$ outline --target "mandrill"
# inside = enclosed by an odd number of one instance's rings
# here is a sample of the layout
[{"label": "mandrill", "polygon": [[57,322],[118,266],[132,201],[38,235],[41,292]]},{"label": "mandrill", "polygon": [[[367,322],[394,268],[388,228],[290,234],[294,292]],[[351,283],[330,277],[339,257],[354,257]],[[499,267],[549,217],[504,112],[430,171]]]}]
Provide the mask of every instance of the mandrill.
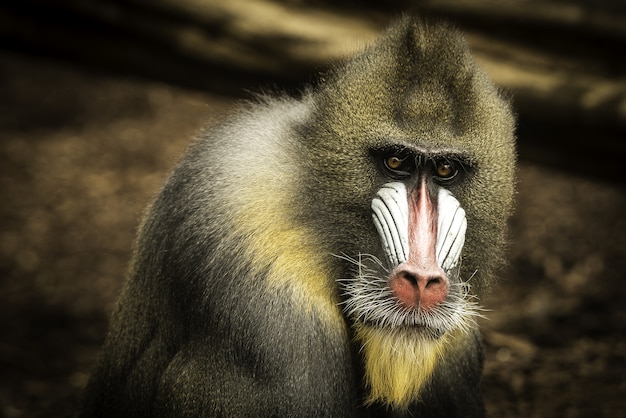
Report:
[{"label": "mandrill", "polygon": [[90,378],[80,417],[355,417],[359,416],[474,417],[484,416],[480,385],[482,366],[481,338],[475,320],[480,312],[478,297],[493,278],[504,246],[506,220],[513,204],[515,159],[514,118],[508,102],[473,60],[462,36],[452,28],[405,17],[387,30],[377,42],[333,70],[298,98],[264,97],[244,107],[236,117],[201,135],[164,185],[141,227],[130,275],[113,316],[101,359]]}]

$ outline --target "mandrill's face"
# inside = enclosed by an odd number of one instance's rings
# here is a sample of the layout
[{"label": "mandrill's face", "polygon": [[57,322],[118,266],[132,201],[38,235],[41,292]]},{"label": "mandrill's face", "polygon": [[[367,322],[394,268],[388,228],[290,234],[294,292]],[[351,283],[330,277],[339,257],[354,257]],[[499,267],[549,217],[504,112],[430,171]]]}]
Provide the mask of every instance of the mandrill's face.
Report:
[{"label": "mandrill's face", "polygon": [[352,320],[364,325],[421,334],[419,336],[436,338],[455,330],[465,330],[473,324],[479,309],[469,294],[470,277],[460,278],[461,265],[467,222],[464,209],[447,186],[463,182],[472,171],[457,153],[452,156],[450,152],[427,155],[422,151],[403,148],[401,152],[388,150],[381,153],[381,169],[390,180],[382,185],[371,202],[372,221],[378,234],[381,251],[374,254],[361,253],[345,259],[354,264],[354,277],[342,281],[345,300],[345,311]]},{"label": "mandrill's face", "polygon": [[367,249],[342,258],[352,266],[352,276],[340,280],[344,311],[353,327],[363,361],[370,402],[380,401],[401,408],[418,398],[440,359],[450,355],[476,329],[475,318],[480,312],[474,296],[470,295],[470,277],[462,277],[462,264],[468,225],[465,211],[455,193],[475,175],[470,158],[459,149],[412,146],[405,144],[401,146],[387,144],[372,151],[372,163],[380,183],[370,199],[369,228],[374,238]]}]

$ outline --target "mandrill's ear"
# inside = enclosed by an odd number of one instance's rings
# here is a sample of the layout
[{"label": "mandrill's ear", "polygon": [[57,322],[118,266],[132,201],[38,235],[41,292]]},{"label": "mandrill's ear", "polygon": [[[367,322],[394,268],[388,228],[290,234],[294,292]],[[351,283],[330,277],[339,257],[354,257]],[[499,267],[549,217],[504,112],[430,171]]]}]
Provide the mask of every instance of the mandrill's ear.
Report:
[{"label": "mandrill's ear", "polygon": [[509,106],[475,63],[458,31],[405,17],[395,24],[374,44],[330,72],[323,81],[298,98],[264,98],[221,125],[201,135],[167,181],[143,222],[130,274],[114,314],[100,360],[90,379],[80,417],[288,417],[345,416],[480,417],[484,415],[480,392],[482,361],[480,338],[474,318],[479,314],[476,289],[490,280],[500,252],[513,190],[514,125]]}]

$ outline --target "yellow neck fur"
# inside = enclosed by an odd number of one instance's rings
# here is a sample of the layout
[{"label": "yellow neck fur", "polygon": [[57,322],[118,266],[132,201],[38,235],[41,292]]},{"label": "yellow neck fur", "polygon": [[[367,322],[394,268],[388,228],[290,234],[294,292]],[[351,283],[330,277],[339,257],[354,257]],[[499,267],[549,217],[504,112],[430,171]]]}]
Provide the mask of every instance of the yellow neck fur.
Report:
[{"label": "yellow neck fur", "polygon": [[433,339],[420,336],[400,330],[388,330],[361,325],[357,328],[356,336],[363,348],[366,384],[370,392],[367,403],[378,401],[398,409],[406,409],[411,402],[419,400],[421,390],[430,378],[438,360],[443,356],[448,337],[444,336],[438,339]]}]

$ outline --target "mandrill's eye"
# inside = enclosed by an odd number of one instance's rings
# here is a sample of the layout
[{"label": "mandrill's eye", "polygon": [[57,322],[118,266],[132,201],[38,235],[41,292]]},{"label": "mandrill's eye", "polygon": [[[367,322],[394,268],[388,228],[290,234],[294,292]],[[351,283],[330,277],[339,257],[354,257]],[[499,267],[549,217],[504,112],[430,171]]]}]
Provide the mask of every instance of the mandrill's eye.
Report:
[{"label": "mandrill's eye", "polygon": [[386,164],[388,168],[392,170],[397,170],[401,167],[403,160],[396,156],[391,156],[393,157],[388,157],[386,160]]},{"label": "mandrill's eye", "polygon": [[434,179],[440,182],[448,182],[455,178],[459,171],[458,170],[453,162],[447,160],[445,161],[435,161],[435,168]]},{"label": "mandrill's eye", "polygon": [[384,162],[385,167],[391,176],[395,178],[403,178],[411,176],[412,172],[414,171],[415,167],[414,159],[407,156],[392,155],[385,157]]}]

